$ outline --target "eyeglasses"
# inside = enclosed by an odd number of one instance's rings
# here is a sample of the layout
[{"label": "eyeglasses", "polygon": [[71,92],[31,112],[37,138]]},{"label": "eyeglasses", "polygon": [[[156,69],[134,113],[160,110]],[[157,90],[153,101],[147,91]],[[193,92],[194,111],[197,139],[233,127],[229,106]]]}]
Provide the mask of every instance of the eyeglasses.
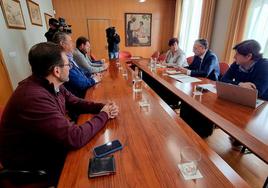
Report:
[{"label": "eyeglasses", "polygon": [[70,70],[73,66],[73,64],[71,63],[66,64],[60,65],[60,67],[69,66]]}]

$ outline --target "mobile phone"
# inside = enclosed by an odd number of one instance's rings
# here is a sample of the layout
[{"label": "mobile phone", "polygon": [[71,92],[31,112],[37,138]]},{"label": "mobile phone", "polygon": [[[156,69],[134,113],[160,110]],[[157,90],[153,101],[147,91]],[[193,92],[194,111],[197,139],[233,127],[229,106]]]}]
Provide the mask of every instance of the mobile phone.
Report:
[{"label": "mobile phone", "polygon": [[122,149],[122,145],[119,140],[113,140],[115,141],[108,142],[102,145],[98,146],[93,149],[93,154],[94,152],[95,157],[102,157],[114,152]]}]

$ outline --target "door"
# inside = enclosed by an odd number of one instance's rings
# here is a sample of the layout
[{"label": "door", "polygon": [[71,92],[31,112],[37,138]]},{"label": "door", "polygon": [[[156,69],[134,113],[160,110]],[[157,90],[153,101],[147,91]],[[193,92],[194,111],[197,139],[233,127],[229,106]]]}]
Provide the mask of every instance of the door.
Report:
[{"label": "door", "polygon": [[96,58],[97,59],[108,58],[108,51],[107,46],[106,31],[105,31],[109,26],[110,19],[88,19],[87,22],[88,33],[88,37],[90,41],[91,47],[91,52]]},{"label": "door", "polygon": [[3,106],[5,105],[11,95],[13,91],[9,76],[6,68],[3,56],[1,49],[0,50],[0,105]]}]

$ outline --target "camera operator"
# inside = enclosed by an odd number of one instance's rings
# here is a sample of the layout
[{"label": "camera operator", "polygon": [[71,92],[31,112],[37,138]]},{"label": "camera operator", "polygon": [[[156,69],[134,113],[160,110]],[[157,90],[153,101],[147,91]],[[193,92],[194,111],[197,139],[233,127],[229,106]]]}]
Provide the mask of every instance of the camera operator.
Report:
[{"label": "camera operator", "polygon": [[45,38],[46,36],[47,41],[52,41],[52,39],[54,35],[58,30],[59,26],[59,22],[58,20],[54,18],[50,18],[49,21],[49,27],[50,27],[48,31],[45,33]]},{"label": "camera operator", "polygon": [[108,45],[108,49],[109,59],[114,59],[119,57],[119,49],[120,37],[116,32],[116,31],[115,27],[110,27],[106,29],[106,34]]},{"label": "camera operator", "polygon": [[59,18],[58,20],[54,18],[50,18],[49,21],[49,27],[50,27],[48,31],[45,34],[46,39],[47,37],[47,41],[52,41],[52,39],[55,33],[59,31],[60,32],[64,32],[68,34],[70,34],[72,32],[71,29],[71,25],[67,25],[64,18]]}]

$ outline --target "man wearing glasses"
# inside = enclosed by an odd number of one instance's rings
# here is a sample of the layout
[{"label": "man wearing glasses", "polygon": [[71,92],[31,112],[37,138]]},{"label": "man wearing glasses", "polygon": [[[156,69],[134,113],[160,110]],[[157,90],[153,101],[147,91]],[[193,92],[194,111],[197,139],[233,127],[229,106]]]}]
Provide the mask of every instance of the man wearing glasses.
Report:
[{"label": "man wearing glasses", "polygon": [[[108,119],[115,118],[118,114],[118,106],[113,102],[109,102],[108,104],[96,103],[79,98],[70,93],[62,84],[69,80],[69,71],[71,66],[64,51],[58,44],[49,43],[40,43],[33,46],[30,50],[28,57],[33,74],[20,83],[9,100],[5,108],[0,124],[0,160],[5,169],[14,170],[32,171],[43,170],[47,173],[49,181],[55,186],[66,156],[68,151],[80,148],[89,142],[90,139],[104,126]],[[67,119],[65,115],[67,108],[71,108],[83,113],[92,113],[96,114],[95,116],[79,126]]]}]

